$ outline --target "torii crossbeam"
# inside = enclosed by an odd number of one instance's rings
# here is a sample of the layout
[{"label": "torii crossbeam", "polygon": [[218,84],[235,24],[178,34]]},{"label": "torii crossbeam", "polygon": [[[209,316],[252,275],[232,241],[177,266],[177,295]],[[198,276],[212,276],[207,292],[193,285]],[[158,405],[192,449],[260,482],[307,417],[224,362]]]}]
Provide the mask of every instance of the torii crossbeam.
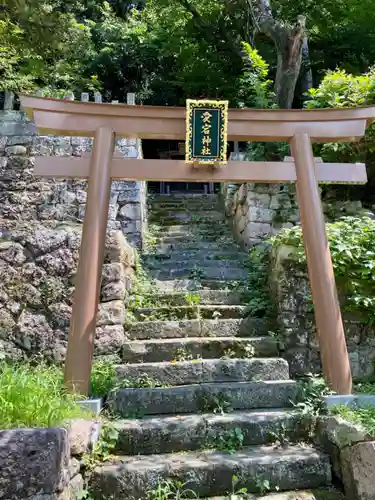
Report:
[{"label": "torii crossbeam", "polygon": [[120,159],[114,155],[114,142],[116,137],[183,140],[185,136],[185,108],[100,104],[21,96],[21,104],[41,133],[94,137],[94,144],[91,158],[40,157],[36,159],[35,174],[47,177],[83,177],[89,179],[87,199],[65,369],[66,387],[86,395],[89,389],[97,311],[98,307],[110,193],[111,179],[228,182],[296,182],[302,228],[314,306],[317,330],[324,376],[331,388],[339,394],[350,394],[352,383],[348,354],[318,187],[318,183],[367,183],[366,169],[363,164],[322,163],[313,159],[312,142],[346,142],[359,140],[365,133],[366,127],[375,120],[375,107],[314,110],[269,110],[229,109],[228,139],[236,141],[286,141],[290,142],[293,158],[285,162],[245,162],[231,161],[225,166],[195,168],[182,161]]}]

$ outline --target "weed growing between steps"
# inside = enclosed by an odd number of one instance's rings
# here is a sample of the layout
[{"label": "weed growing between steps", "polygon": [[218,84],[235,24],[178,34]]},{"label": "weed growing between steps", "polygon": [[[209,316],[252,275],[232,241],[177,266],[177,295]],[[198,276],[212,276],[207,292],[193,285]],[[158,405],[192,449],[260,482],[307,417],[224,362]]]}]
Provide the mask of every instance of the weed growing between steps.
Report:
[{"label": "weed growing between steps", "polygon": [[[169,479],[165,480],[159,480],[157,486],[153,489],[148,491],[144,499],[142,500],[186,500],[190,499],[203,500],[211,500],[204,497],[200,497],[193,489],[189,488],[189,482],[184,483],[180,481]],[[241,487],[241,479],[237,476],[233,475],[232,478],[232,485],[231,489],[223,498],[226,500],[256,500],[257,496],[248,492],[247,487]],[[279,487],[277,485],[271,486],[270,481],[266,479],[257,477],[254,481],[254,489],[258,491],[259,494],[263,495],[268,493],[272,490],[279,491]]]},{"label": "weed growing between steps", "polygon": [[100,438],[93,449],[91,453],[88,453],[83,456],[83,466],[86,473],[94,469],[98,465],[104,462],[111,460],[114,451],[116,446],[119,434],[118,430],[109,422],[103,425],[101,431]]},{"label": "weed growing between steps", "polygon": [[269,276],[270,256],[269,251],[265,250],[261,251],[256,248],[252,248],[249,253],[247,265],[249,269],[248,278],[245,287],[243,298],[247,308],[245,315],[248,316],[262,318],[274,318],[275,314],[275,310],[271,298],[269,280]]},{"label": "weed growing between steps", "polygon": [[233,409],[224,392],[220,392],[216,394],[212,394],[207,392],[200,395],[198,405],[200,409],[201,413],[211,413],[224,414],[233,411]]},{"label": "weed growing between steps", "polygon": [[182,347],[181,347],[176,349],[174,353],[173,358],[171,361],[172,363],[188,361],[199,362],[203,361],[199,354],[195,356],[195,357],[184,348]]},{"label": "weed growing between steps", "polygon": [[138,377],[120,377],[118,376],[115,364],[109,361],[100,361],[94,362],[91,379],[91,395],[97,397],[106,397],[111,391],[120,389],[131,388],[146,388],[169,387],[168,385],[152,377],[146,373],[144,373]]},{"label": "weed growing between steps", "polygon": [[333,393],[327,386],[323,378],[312,374],[308,374],[299,380],[298,385],[298,392],[296,401],[293,402],[294,406],[304,415],[318,416],[327,412],[323,399],[323,396],[327,396],[333,394]]},{"label": "weed growing between steps", "polygon": [[59,425],[68,419],[79,418],[90,418],[91,414],[83,411],[76,403],[78,396],[66,392],[63,383],[63,373],[59,367],[40,364],[34,366],[30,364],[18,364],[10,365],[3,363],[0,367],[0,429],[5,429],[21,427],[51,427]]},{"label": "weed growing between steps", "polygon": [[239,450],[243,447],[244,435],[242,429],[237,427],[232,429],[225,429],[217,431],[212,430],[208,435],[203,445],[202,449],[214,449],[220,451],[225,451],[232,454]]},{"label": "weed growing between steps", "polygon": [[224,350],[224,356],[222,356],[222,359],[249,359],[254,357],[255,353],[255,348],[253,345],[239,342],[238,343],[234,342],[232,347]]}]

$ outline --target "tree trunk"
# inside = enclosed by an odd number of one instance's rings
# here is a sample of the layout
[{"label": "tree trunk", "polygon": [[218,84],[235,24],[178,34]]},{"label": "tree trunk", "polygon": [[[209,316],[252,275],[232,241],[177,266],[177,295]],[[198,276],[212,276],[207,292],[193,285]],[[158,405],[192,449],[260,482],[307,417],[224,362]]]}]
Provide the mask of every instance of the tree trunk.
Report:
[{"label": "tree trunk", "polygon": [[282,108],[291,108],[293,103],[296,84],[301,70],[302,54],[302,48],[305,37],[305,16],[299,16],[294,27],[286,27],[274,19],[269,0],[256,0],[256,22],[260,31],[267,35],[274,41],[277,52],[277,70],[275,82],[275,91],[278,105]]},{"label": "tree trunk", "polygon": [[302,50],[302,55],[301,80],[301,89],[303,96],[303,100],[307,100],[305,95],[313,86],[313,79],[311,67],[309,51],[309,47],[307,37],[305,37],[303,41]]},{"label": "tree trunk", "polygon": [[277,56],[277,70],[275,82],[275,91],[279,107],[288,109],[292,107],[296,85],[300,73],[302,58],[302,45],[303,41],[299,33],[295,34],[293,31],[292,33],[283,34],[276,43],[278,53]]}]

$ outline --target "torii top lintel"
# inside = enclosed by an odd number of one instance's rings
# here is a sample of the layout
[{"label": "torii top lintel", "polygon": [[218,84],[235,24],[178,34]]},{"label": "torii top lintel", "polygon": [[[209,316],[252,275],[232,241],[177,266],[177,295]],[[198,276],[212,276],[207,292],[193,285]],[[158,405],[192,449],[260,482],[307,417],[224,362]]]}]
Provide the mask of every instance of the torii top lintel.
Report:
[{"label": "torii top lintel", "polygon": [[[112,129],[118,137],[129,137],[145,139],[172,139],[183,140],[185,136],[185,107],[172,107],[93,103],[35,97],[21,95],[21,103],[29,118],[35,121],[39,133],[79,136],[93,136],[97,129],[104,127]],[[289,141],[297,133],[306,132],[313,142],[346,142],[359,140],[364,134],[367,126],[375,120],[375,106],[368,107],[303,110],[285,110],[229,109],[228,139],[236,141]]]}]

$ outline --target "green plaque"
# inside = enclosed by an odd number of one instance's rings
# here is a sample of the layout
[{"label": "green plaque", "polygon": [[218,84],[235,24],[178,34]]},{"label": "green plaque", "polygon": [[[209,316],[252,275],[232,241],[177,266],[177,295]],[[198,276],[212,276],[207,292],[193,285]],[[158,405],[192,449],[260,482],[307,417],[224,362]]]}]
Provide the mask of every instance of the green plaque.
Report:
[{"label": "green plaque", "polygon": [[228,113],[228,101],[196,100],[192,100],[188,99],[186,105],[186,148],[185,159],[186,163],[195,164],[214,164],[218,163],[227,164],[227,135]]}]

